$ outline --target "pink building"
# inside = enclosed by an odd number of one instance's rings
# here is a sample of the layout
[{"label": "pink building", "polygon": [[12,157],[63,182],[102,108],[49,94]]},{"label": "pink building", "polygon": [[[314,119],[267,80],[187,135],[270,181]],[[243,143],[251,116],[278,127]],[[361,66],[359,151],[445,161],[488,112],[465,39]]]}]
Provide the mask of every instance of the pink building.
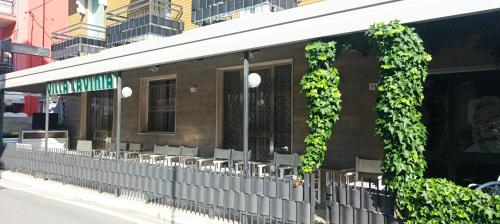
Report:
[{"label": "pink building", "polygon": [[[9,42],[43,48],[50,49],[52,42],[51,37],[51,33],[68,25],[68,0],[0,0],[0,41],[5,42]],[[9,70],[9,66],[16,71],[41,65],[46,64],[51,62],[50,57],[46,57],[12,52],[8,52],[4,49],[1,50],[4,51],[2,61],[2,66]],[[35,50],[38,48],[30,48]],[[0,73],[6,73],[1,71]]]},{"label": "pink building", "polygon": [[[2,47],[0,49],[0,75],[10,72],[38,66],[52,62],[51,58],[48,55],[50,47],[52,43],[51,37],[51,33],[68,25],[68,0],[0,0],[0,42]],[[38,96],[33,96],[28,93],[24,93],[24,97],[19,98],[19,93],[5,93],[5,101],[12,103],[7,105],[6,112],[17,113],[23,113],[30,117],[35,112],[39,111],[39,107],[37,103]]]}]

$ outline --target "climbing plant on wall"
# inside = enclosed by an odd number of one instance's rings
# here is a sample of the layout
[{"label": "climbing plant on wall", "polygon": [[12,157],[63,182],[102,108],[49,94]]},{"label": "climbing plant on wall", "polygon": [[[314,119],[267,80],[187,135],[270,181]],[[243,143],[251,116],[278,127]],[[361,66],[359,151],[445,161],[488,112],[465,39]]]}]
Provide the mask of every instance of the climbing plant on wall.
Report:
[{"label": "climbing plant on wall", "polygon": [[308,73],[304,75],[300,83],[307,100],[308,112],[308,117],[307,124],[310,130],[308,135],[305,139],[306,147],[305,153],[301,157],[301,172],[304,174],[311,173],[320,167],[324,161],[327,148],[326,141],[331,137],[333,126],[338,119],[341,108],[341,95],[338,87],[340,79],[337,69],[331,65],[335,59],[335,47],[336,43],[334,41],[328,42],[317,41],[307,45],[305,49],[305,56],[308,61]]},{"label": "climbing plant on wall", "polygon": [[379,53],[380,77],[377,102],[375,108],[377,114],[376,125],[376,132],[380,137],[384,146],[384,155],[382,166],[386,180],[391,188],[396,191],[396,203],[400,213],[407,223],[497,223],[500,218],[500,197],[496,196],[492,197],[481,192],[458,186],[444,179],[427,179],[423,178],[426,165],[423,154],[425,147],[427,135],[425,127],[421,121],[422,116],[418,109],[422,104],[423,98],[423,85],[427,76],[427,63],[431,60],[431,56],[425,52],[422,41],[414,29],[400,24],[396,20],[387,24],[381,23],[371,26],[366,34],[376,45]]},{"label": "climbing plant on wall", "polygon": [[422,41],[414,29],[401,25],[397,21],[386,24],[382,23],[372,25],[365,35],[374,40],[379,52],[380,76],[378,88],[378,96],[375,108],[377,114],[376,125],[376,132],[383,142],[384,152],[384,158],[382,162],[382,168],[386,179],[391,187],[398,189],[398,185],[412,179],[423,177],[426,165],[423,154],[427,136],[426,129],[421,120],[422,116],[418,109],[422,105],[423,97],[423,85],[427,76],[427,63],[431,60],[431,56],[425,52]]}]

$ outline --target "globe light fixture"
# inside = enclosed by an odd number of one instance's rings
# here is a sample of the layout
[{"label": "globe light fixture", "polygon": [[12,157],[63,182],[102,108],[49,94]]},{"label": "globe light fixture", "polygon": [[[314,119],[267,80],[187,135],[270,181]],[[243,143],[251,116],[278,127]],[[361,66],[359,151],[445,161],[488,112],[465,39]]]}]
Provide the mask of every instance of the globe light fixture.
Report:
[{"label": "globe light fixture", "polygon": [[251,73],[248,77],[249,87],[251,88],[255,88],[259,86],[261,82],[261,78],[259,74],[255,73]]},{"label": "globe light fixture", "polygon": [[123,87],[121,91],[122,95],[122,98],[127,98],[131,96],[132,94],[132,89],[129,87],[124,87],[124,89]]}]

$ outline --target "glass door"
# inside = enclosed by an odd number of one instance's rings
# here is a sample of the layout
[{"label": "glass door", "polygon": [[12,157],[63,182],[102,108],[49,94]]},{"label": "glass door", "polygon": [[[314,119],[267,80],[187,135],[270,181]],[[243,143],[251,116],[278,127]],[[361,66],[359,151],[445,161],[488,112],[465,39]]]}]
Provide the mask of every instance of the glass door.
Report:
[{"label": "glass door", "polygon": [[95,149],[106,149],[107,144],[111,142],[112,135],[113,119],[113,102],[114,94],[112,89],[107,91],[103,91],[89,92],[87,96],[87,139],[92,140],[94,150]]},{"label": "glass door", "polygon": [[[284,147],[290,148],[291,142],[291,65],[282,65],[250,70],[250,73],[258,73],[261,77],[261,84],[256,88],[249,89],[249,148],[252,152],[252,159],[259,161],[271,160],[273,156],[273,152]],[[224,120],[223,147],[242,150],[243,130],[242,120],[243,118],[243,89],[242,70],[224,71]]]},{"label": "glass door", "polygon": [[249,148],[252,152],[252,157],[258,160],[267,160],[271,159],[272,129],[273,111],[273,94],[274,96],[273,81],[271,75],[271,69],[262,69],[250,71],[250,73],[256,73],[260,75],[261,79],[261,83],[258,87],[249,89]]}]

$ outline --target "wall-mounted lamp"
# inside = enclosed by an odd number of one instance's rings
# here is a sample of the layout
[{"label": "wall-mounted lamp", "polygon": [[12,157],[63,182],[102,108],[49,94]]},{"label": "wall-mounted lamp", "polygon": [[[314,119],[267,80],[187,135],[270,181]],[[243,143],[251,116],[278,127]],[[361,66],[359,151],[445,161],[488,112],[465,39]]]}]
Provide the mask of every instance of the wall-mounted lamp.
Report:
[{"label": "wall-mounted lamp", "polygon": [[193,85],[195,86],[191,86],[190,88],[190,92],[192,93],[196,93],[197,91],[197,86]]},{"label": "wall-mounted lamp", "polygon": [[131,96],[133,92],[131,88],[129,87],[123,87],[121,91],[122,97],[123,98],[127,98]]},{"label": "wall-mounted lamp", "polygon": [[261,82],[261,78],[259,74],[255,73],[251,73],[248,77],[249,87],[251,88],[255,88],[259,86]]},{"label": "wall-mounted lamp", "polygon": [[150,72],[151,70],[154,74],[155,73],[159,71],[159,67],[160,66],[154,65],[150,67]]}]

